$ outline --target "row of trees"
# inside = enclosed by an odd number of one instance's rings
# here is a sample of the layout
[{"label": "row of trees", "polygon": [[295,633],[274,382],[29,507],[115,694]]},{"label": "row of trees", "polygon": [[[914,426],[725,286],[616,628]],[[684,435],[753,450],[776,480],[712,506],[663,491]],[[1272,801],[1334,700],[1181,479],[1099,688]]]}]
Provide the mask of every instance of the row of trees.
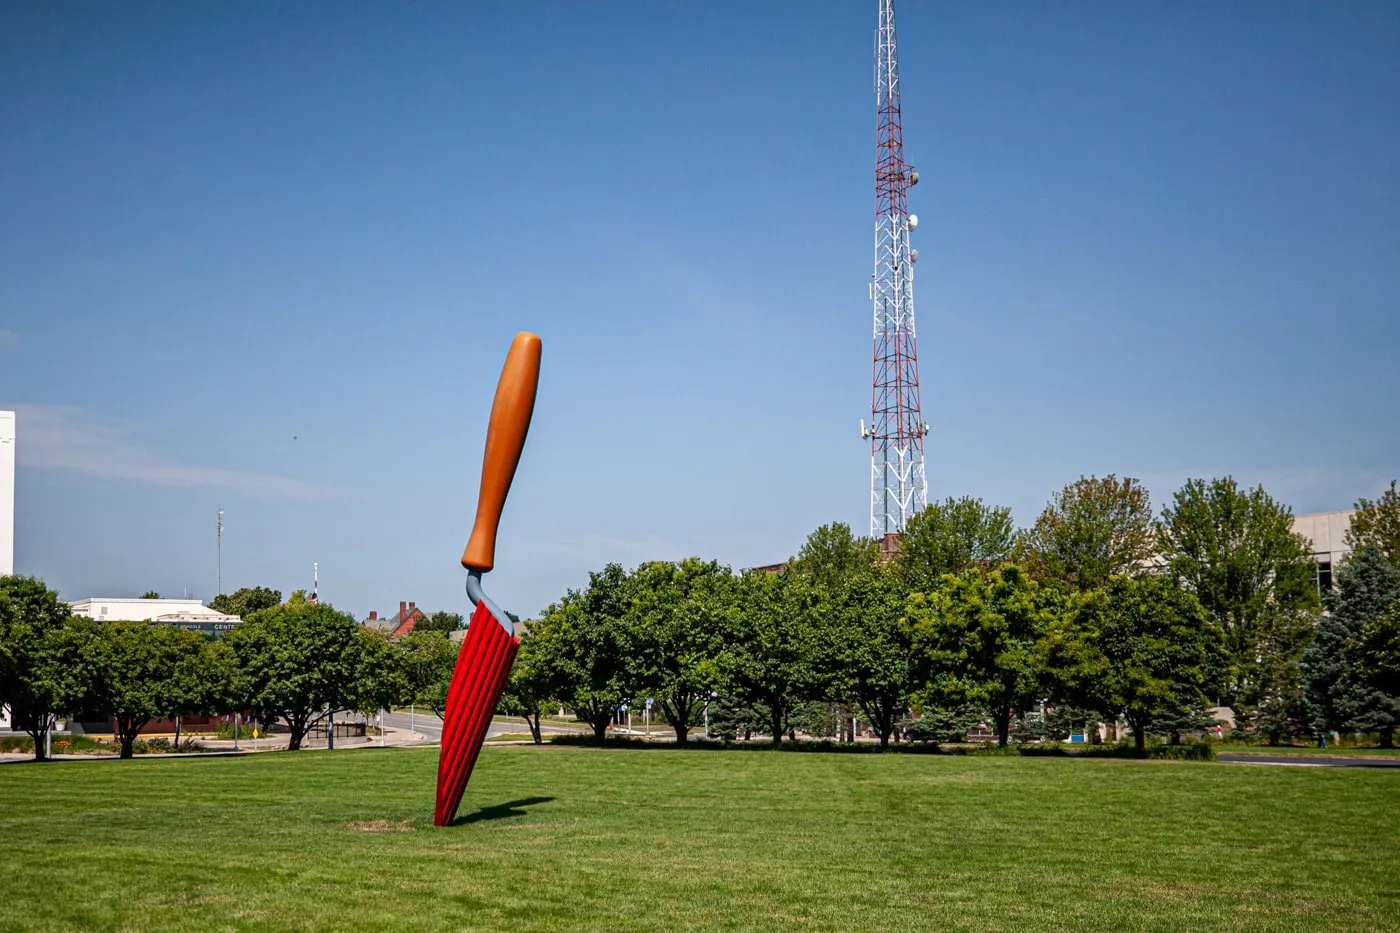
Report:
[{"label": "row of trees", "polygon": [[571,707],[601,738],[619,707],[653,697],[682,743],[709,700],[733,720],[760,721],[776,742],[810,704],[837,704],[860,710],[884,743],[911,713],[954,730],[985,714],[1004,745],[1015,714],[1049,703],[1109,722],[1126,721],[1140,748],[1151,731],[1173,734],[1214,722],[1204,715],[1206,705],[1232,706],[1238,728],[1273,741],[1315,729],[1375,730],[1389,746],[1396,716],[1395,598],[1382,574],[1394,571],[1400,514],[1395,486],[1374,504],[1362,499],[1350,534],[1357,556],[1341,569],[1324,618],[1310,542],[1293,533],[1291,512],[1260,488],[1242,489],[1232,479],[1190,480],[1156,516],[1147,491],[1132,478],[1084,478],[1059,492],[1030,529],[1017,533],[1008,510],[967,498],[936,503],[911,521],[892,554],[840,524],[820,527],[781,572],[734,574],[716,562],[645,563],[630,572],[610,564],[530,623],[512,682],[511,709],[531,715],[556,702]]},{"label": "row of trees", "polygon": [[[611,563],[529,623],[501,711],[527,716],[538,741],[543,710],[566,705],[601,738],[619,708],[652,697],[682,743],[710,705],[725,727],[765,732],[776,742],[796,728],[821,732],[821,710],[858,710],[885,744],[913,714],[927,732],[954,734],[985,718],[1005,745],[1017,714],[1052,705],[1058,717],[1127,722],[1141,748],[1150,733],[1175,734],[1204,725],[1209,704],[1232,706],[1238,726],[1273,741],[1309,730],[1375,731],[1388,746],[1400,714],[1400,497],[1394,484],[1378,501],[1360,500],[1348,540],[1356,555],[1338,571],[1323,614],[1310,546],[1291,531],[1291,514],[1260,488],[1242,489],[1231,479],[1189,481],[1157,516],[1140,483],[1111,476],[1082,479],[1059,492],[1030,528],[1016,532],[1009,510],[966,498],[935,503],[913,520],[891,551],[837,523],[817,529],[780,573],[735,573],[714,561],[649,562],[630,571]],[[125,756],[141,727],[156,718],[252,709],[263,722],[284,721],[294,750],[327,715],[441,698],[455,652],[445,631],[461,624],[452,614],[395,643],[333,607],[259,588],[240,590],[215,604],[246,619],[220,641],[162,625],[80,620],[38,580],[0,577],[0,699],[35,740],[37,755],[57,716],[79,710],[114,719]]]},{"label": "row of trees", "polygon": [[265,724],[285,722],[291,749],[299,749],[308,733],[327,717],[342,711],[371,712],[431,696],[453,664],[454,650],[445,632],[430,630],[414,633],[396,643],[329,605],[311,603],[298,591],[283,604],[277,591],[265,590],[237,608],[250,611],[245,620],[220,640],[173,626],[147,622],[98,622],[70,614],[67,604],[37,579],[0,576],[0,699],[10,710],[17,725],[33,737],[36,757],[44,757],[45,737],[59,717],[72,714],[112,720],[122,757],[131,757],[136,736],[151,720],[248,711]]}]

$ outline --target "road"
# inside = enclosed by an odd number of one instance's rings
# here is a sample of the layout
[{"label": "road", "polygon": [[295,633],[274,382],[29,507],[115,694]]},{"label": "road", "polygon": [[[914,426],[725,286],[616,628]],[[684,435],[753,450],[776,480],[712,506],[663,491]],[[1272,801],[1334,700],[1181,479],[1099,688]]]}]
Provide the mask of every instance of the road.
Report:
[{"label": "road", "polygon": [[[384,719],[385,725],[393,729],[411,730],[423,736],[426,742],[440,742],[442,733],[442,721],[430,710],[412,713],[400,711],[386,713]],[[505,722],[494,718],[486,733],[488,738],[507,733],[517,733],[528,732],[528,727],[523,721]],[[578,728],[545,724],[542,728],[542,732],[548,734],[568,734],[584,731]]]},{"label": "road", "polygon": [[1217,760],[1226,763],[1251,765],[1352,768],[1400,768],[1400,757],[1347,757],[1331,756],[1273,755],[1232,754],[1228,753],[1217,753]]}]

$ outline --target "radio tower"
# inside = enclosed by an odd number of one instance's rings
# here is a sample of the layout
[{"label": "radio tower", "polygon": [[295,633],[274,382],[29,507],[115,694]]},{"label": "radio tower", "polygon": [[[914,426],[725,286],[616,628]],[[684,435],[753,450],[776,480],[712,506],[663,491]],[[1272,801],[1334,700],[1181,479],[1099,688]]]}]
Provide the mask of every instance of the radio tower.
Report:
[{"label": "radio tower", "polygon": [[905,160],[902,136],[899,77],[893,0],[880,0],[876,63],[877,130],[875,181],[875,249],[871,293],[874,315],[873,380],[870,427],[862,426],[862,436],[871,440],[870,536],[884,542],[889,534],[902,531],[908,519],[925,509],[927,497],[923,442],[929,428],[921,417],[913,296],[913,266],[918,254],[909,247],[909,233],[917,227],[917,216],[908,213],[907,190],[919,180]]}]

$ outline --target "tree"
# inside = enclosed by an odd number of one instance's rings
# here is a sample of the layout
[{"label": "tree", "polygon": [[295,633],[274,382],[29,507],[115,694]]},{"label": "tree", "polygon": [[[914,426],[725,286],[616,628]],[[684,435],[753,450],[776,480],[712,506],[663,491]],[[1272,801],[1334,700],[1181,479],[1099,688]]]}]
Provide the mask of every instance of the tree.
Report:
[{"label": "tree", "polygon": [[1400,699],[1400,601],[1392,604],[1386,612],[1368,621],[1356,638],[1348,645],[1347,656],[1365,683],[1384,694],[1394,702]]},{"label": "tree", "polygon": [[848,524],[838,522],[821,526],[809,535],[796,557],[789,561],[795,571],[817,584],[830,587],[836,586],[879,563],[881,555],[881,543],[873,539],[856,537]]},{"label": "tree", "polygon": [[1355,510],[1344,539],[1348,547],[1358,551],[1366,547],[1376,547],[1393,562],[1400,566],[1400,492],[1397,488],[1397,480],[1392,480],[1389,487],[1378,499],[1373,501],[1362,498],[1355,503]]},{"label": "tree", "polygon": [[92,661],[95,672],[93,708],[114,719],[121,758],[132,758],[133,744],[142,728],[153,719],[169,718],[198,711],[211,711],[228,686],[209,676],[220,669],[209,663],[211,641],[201,634],[165,624],[146,622],[109,622],[96,627]]},{"label": "tree", "polygon": [[814,662],[831,699],[852,698],[864,713],[884,749],[901,721],[907,717],[911,698],[918,685],[918,663],[907,626],[902,625],[907,592],[899,575],[891,567],[873,566],[828,590],[829,610],[825,612],[817,640],[819,649]]},{"label": "tree", "polygon": [[1158,545],[1168,573],[1189,590],[1224,628],[1233,668],[1222,697],[1228,705],[1236,706],[1237,719],[1257,718],[1247,711],[1266,711],[1274,732],[1300,716],[1301,690],[1297,667],[1319,606],[1310,543],[1292,531],[1292,510],[1274,500],[1260,487],[1243,491],[1232,477],[1207,481],[1192,478],[1174,496],[1173,503],[1164,509],[1158,528]]},{"label": "tree", "polygon": [[714,699],[710,707],[709,719],[711,736],[724,741],[734,741],[742,737],[746,742],[755,733],[771,727],[772,715],[762,704],[749,701],[737,696],[723,695]]},{"label": "tree", "polygon": [[1076,600],[1076,610],[1053,623],[1039,650],[1042,665],[1069,701],[1096,710],[1115,722],[1121,715],[1132,731],[1138,753],[1145,752],[1147,733],[1157,726],[1176,723],[1205,708],[1208,696],[1224,673],[1226,656],[1223,630],[1192,594],[1167,577],[1136,579],[1117,576],[1102,590],[1084,594]]},{"label": "tree", "polygon": [[1328,612],[1319,618],[1314,635],[1302,658],[1310,725],[1318,731],[1378,732],[1382,747],[1392,747],[1394,729],[1400,722],[1400,703],[1365,682],[1346,655],[1349,644],[1357,639],[1368,622],[1384,614],[1400,597],[1400,569],[1373,546],[1365,546],[1339,567],[1335,577],[1335,588],[1323,598]]},{"label": "tree", "polygon": [[676,734],[677,743],[683,744],[711,694],[721,686],[719,659],[734,621],[735,579],[727,566],[693,557],[677,562],[652,562],[640,565],[633,575],[632,598],[627,618],[631,632],[632,666],[631,695],[653,697]]},{"label": "tree", "polygon": [[956,500],[950,496],[943,502],[930,503],[924,511],[910,519],[900,538],[897,563],[911,588],[925,591],[934,587],[944,574],[956,574],[973,564],[999,564],[1008,558],[1015,543],[1015,532],[1010,508],[985,505],[980,498],[964,497]]},{"label": "tree", "polygon": [[145,599],[159,599],[161,598],[159,593],[152,590],[144,593],[140,598]]},{"label": "tree", "polygon": [[425,615],[414,625],[414,631],[424,631],[439,632],[445,635],[466,628],[463,614],[445,611],[440,611]]},{"label": "tree", "polygon": [[401,664],[406,686],[406,693],[410,701],[432,707],[441,718],[445,711],[446,685],[450,680],[459,648],[444,632],[433,630],[423,630],[416,628],[398,640],[397,646],[402,654]]},{"label": "tree", "polygon": [[13,722],[33,738],[35,760],[46,758],[45,739],[59,716],[84,704],[91,692],[90,643],[93,637],[92,621],[72,617],[67,605],[38,579],[20,576],[0,576],[0,702],[10,709]]},{"label": "tree", "polygon": [[976,703],[989,710],[1001,748],[1007,745],[1013,711],[1029,709],[1036,701],[1042,680],[1036,652],[1037,645],[1057,607],[1056,601],[1019,567],[1008,563],[995,571],[973,566],[948,582],[946,586],[930,594],[914,594],[909,601],[906,627],[915,652],[920,656],[925,683],[924,697],[941,705]]},{"label": "tree", "polygon": [[290,603],[256,612],[223,638],[238,660],[244,678],[245,704],[282,719],[289,728],[289,750],[299,750],[308,730],[335,711],[375,709],[393,703],[395,690],[404,684],[396,664],[401,654],[385,640],[361,628],[352,617],[326,604]]},{"label": "tree", "polygon": [[768,715],[764,726],[775,745],[780,743],[797,703],[820,693],[814,648],[816,621],[824,609],[822,590],[791,569],[778,573],[748,572],[737,583],[738,613],[733,621],[734,634],[724,651],[721,664],[726,691],[735,695],[725,709],[734,711],[734,727],[747,723],[748,711],[761,710]]},{"label": "tree", "polygon": [[614,563],[590,575],[588,587],[580,591],[570,590],[559,602],[551,605],[531,628],[530,637],[537,640],[537,657],[550,686],[549,692],[572,709],[577,717],[591,725],[596,740],[601,743],[616,710],[631,699],[627,685],[635,680],[632,670],[627,618],[632,583],[621,566]]},{"label": "tree", "polygon": [[243,587],[230,594],[220,594],[210,601],[210,608],[222,613],[246,618],[259,611],[277,606],[281,603],[281,591],[263,587]]},{"label": "tree", "polygon": [[1028,569],[1043,580],[1064,581],[1083,591],[1103,586],[1114,575],[1142,575],[1153,554],[1153,515],[1149,493],[1135,478],[1110,476],[1081,478],[1061,489],[1024,535],[1021,543]]},{"label": "tree", "polygon": [[535,744],[542,744],[541,716],[552,697],[548,666],[539,655],[540,642],[528,631],[520,640],[520,646],[498,707],[503,714],[525,717]]}]

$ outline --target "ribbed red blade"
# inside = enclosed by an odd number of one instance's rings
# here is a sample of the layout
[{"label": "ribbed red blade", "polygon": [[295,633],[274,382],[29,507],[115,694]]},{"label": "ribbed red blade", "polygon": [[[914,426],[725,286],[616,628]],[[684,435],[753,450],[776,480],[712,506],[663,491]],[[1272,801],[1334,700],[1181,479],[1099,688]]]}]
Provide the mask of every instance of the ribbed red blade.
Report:
[{"label": "ribbed red blade", "polygon": [[483,604],[479,602],[471,619],[455,665],[446,704],[438,773],[435,825],[448,826],[455,816],[519,645],[519,639],[508,633]]}]

